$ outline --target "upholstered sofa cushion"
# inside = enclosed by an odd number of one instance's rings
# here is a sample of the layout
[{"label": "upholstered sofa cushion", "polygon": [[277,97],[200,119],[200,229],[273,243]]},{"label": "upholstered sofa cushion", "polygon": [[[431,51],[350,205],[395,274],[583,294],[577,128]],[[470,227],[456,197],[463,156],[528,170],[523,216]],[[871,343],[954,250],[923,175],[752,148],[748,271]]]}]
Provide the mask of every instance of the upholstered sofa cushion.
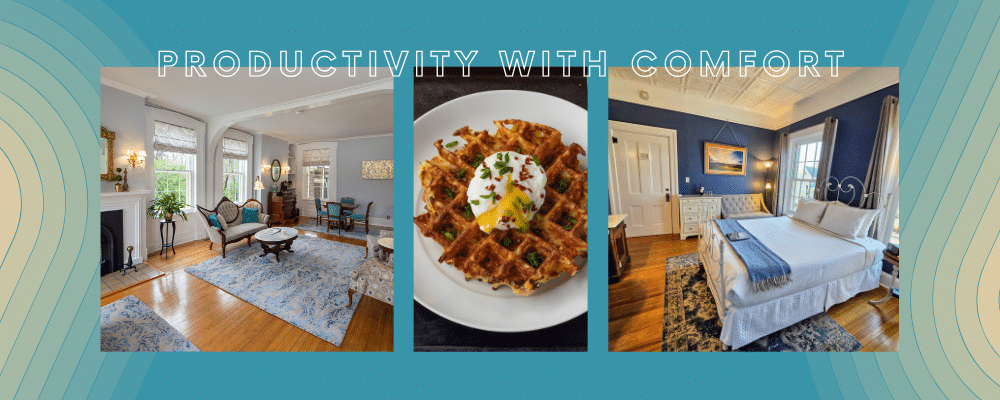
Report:
[{"label": "upholstered sofa cushion", "polygon": [[225,232],[228,241],[232,241],[238,238],[242,238],[253,234],[268,227],[266,224],[256,223],[242,223],[239,225],[231,226]]},{"label": "upholstered sofa cushion", "polygon": [[750,194],[721,195],[722,217],[728,219],[743,219],[773,217],[764,204],[762,194],[758,193]]}]

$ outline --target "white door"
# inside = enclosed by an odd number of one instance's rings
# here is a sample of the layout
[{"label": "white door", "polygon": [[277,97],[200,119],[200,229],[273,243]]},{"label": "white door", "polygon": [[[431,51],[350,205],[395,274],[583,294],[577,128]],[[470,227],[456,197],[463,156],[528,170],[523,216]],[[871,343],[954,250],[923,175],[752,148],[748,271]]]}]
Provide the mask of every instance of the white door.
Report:
[{"label": "white door", "polygon": [[626,214],[627,234],[630,237],[671,234],[675,234],[672,207],[677,190],[676,131],[613,121],[609,121],[609,158],[609,169],[612,211],[617,214]]}]

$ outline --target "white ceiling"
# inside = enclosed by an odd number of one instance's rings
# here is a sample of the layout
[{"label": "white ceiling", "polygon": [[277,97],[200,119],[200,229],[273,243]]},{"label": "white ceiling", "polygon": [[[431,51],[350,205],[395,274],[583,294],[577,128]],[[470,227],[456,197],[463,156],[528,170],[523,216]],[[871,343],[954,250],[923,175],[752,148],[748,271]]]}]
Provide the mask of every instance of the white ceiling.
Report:
[{"label": "white ceiling", "polygon": [[[826,97],[839,99],[845,96],[851,100],[899,81],[896,68],[891,68],[893,73],[875,73],[879,79],[873,80],[869,79],[874,71],[862,72],[868,70],[888,70],[885,68],[839,67],[838,76],[833,77],[829,67],[817,68],[820,77],[800,77],[796,68],[791,68],[782,77],[772,77],[761,68],[748,68],[746,76],[740,76],[740,68],[731,68],[729,77],[702,76],[699,68],[693,68],[683,77],[674,77],[660,67],[651,77],[640,77],[630,67],[609,68],[611,72],[609,79],[611,97],[619,100],[665,108],[772,129],[777,129],[794,121],[797,115],[804,113],[803,105],[817,103],[814,99]],[[647,101],[640,97],[639,91],[646,91],[650,97]],[[814,110],[821,113],[824,109]]]},{"label": "white ceiling", "polygon": [[[246,68],[231,77],[221,77],[210,68],[205,69],[207,77],[185,77],[182,68],[168,68],[165,77],[157,77],[157,68],[101,68],[102,83],[146,95],[149,101],[205,120],[274,106],[378,81],[393,78],[388,68],[378,68],[376,77],[368,77],[368,68],[359,68],[356,77],[349,77],[346,68],[340,68],[331,77],[319,77],[306,67],[296,78],[285,77],[274,67],[266,76],[250,78]],[[283,139],[295,143],[391,133],[393,129],[393,95],[384,93],[378,94],[362,94],[342,99],[320,107],[302,107],[302,114],[282,113],[237,123],[234,127]]]}]

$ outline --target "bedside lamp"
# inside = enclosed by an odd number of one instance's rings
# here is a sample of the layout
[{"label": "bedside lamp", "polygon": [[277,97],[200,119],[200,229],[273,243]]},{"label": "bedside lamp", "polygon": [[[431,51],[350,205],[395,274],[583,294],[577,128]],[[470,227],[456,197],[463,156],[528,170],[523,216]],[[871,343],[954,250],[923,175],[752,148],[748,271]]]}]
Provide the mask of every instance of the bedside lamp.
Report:
[{"label": "bedside lamp", "polygon": [[773,164],[773,162],[771,161],[764,161],[763,164],[766,169],[769,169]]},{"label": "bedside lamp", "polygon": [[765,189],[768,190],[772,189],[772,187],[770,183],[766,183],[765,185]]},{"label": "bedside lamp", "polygon": [[[254,190],[258,192],[258,198],[260,195],[260,191],[265,189],[261,181],[259,176],[258,176],[254,185]],[[260,200],[259,198],[258,201]]]}]

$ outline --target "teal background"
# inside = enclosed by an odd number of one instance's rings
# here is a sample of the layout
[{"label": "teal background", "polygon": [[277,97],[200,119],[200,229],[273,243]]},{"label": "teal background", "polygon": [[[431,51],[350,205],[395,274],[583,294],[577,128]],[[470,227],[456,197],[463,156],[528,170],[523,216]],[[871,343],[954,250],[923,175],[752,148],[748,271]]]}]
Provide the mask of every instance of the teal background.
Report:
[{"label": "teal background", "polygon": [[[999,392],[997,261],[990,257],[1000,229],[1000,207],[992,197],[1000,178],[996,157],[993,143],[1000,121],[994,87],[1000,68],[1000,39],[992,41],[1000,13],[1000,3],[972,1],[903,2],[847,1],[811,5],[804,2],[567,3],[519,2],[358,3],[239,3],[111,1],[81,4],[0,2],[0,176],[4,188],[0,196],[0,251],[0,398],[304,397],[556,397],[656,396],[778,398],[991,398]],[[267,50],[275,61],[280,50],[411,50],[407,67],[413,67],[413,50],[480,50],[474,65],[499,65],[498,50],[600,50],[607,50],[609,66],[628,65],[634,53],[647,48],[662,56],[677,48],[694,55],[701,50],[786,50],[846,50],[843,65],[900,67],[903,243],[909,249],[902,265],[899,353],[880,354],[607,354],[607,288],[596,265],[606,258],[602,220],[594,218],[591,228],[590,354],[412,354],[412,304],[403,300],[395,306],[395,354],[104,354],[99,352],[97,255],[99,196],[96,159],[101,66],[154,66],[157,50],[201,50],[210,58],[220,50]],[[397,231],[402,238],[397,261],[404,266],[412,249],[412,69],[395,81],[395,135]],[[592,216],[606,211],[607,147],[590,145]],[[589,126],[595,138],[604,138],[607,125],[607,80],[596,76],[590,83]],[[402,267],[396,277],[397,299],[412,298],[412,276]]]}]

